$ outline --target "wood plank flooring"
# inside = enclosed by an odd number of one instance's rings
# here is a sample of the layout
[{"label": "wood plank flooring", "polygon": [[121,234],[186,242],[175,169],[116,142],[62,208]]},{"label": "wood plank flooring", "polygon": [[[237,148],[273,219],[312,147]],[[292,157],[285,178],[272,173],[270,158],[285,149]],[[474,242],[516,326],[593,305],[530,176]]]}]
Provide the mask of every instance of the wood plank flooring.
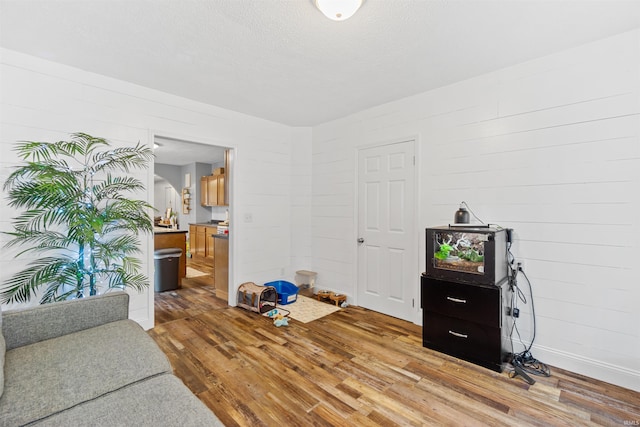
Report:
[{"label": "wood plank flooring", "polygon": [[552,376],[548,378],[536,377],[536,385],[530,386],[519,379],[510,379],[507,372],[500,374],[422,347],[420,326],[364,309],[352,306],[307,324],[291,320],[288,327],[276,328],[269,319],[239,308],[229,307],[215,296],[212,280],[204,276],[185,280],[181,289],[156,295],[156,327],[148,332],[169,357],[176,374],[227,426],[357,426],[482,425],[539,426],[639,425],[640,419],[640,393],[552,367]]}]

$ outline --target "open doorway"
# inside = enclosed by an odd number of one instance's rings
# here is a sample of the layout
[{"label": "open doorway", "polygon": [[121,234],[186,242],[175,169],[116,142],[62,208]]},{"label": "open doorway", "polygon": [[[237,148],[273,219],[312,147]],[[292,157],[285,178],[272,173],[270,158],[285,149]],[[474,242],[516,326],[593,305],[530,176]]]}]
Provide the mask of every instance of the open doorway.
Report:
[{"label": "open doorway", "polygon": [[[228,302],[228,286],[229,266],[228,241],[222,243],[215,235],[220,232],[228,238],[228,222],[229,218],[231,181],[230,170],[232,159],[229,147],[219,146],[193,141],[158,135],[154,135],[154,206],[155,210],[154,250],[162,249],[166,245],[174,247],[182,246],[181,262],[178,285],[182,287],[197,287],[206,288],[214,292],[216,297]],[[159,300],[171,298],[171,292],[161,292],[155,298],[156,306]]]}]

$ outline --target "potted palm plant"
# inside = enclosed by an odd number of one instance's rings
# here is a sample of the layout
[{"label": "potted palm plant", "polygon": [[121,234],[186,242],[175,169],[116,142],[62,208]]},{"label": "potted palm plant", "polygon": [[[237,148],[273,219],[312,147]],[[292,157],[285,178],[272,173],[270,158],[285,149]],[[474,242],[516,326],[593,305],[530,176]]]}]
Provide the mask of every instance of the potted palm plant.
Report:
[{"label": "potted palm plant", "polygon": [[144,189],[142,182],[130,176],[115,176],[115,172],[128,173],[131,169],[145,169],[154,155],[149,148],[139,144],[133,147],[111,148],[107,140],[82,133],[74,133],[69,141],[47,142],[21,142],[16,147],[16,151],[25,163],[10,174],[4,184],[10,206],[24,210],[12,221],[13,231],[4,233],[12,237],[5,246],[21,248],[15,257],[27,254],[37,255],[26,268],[5,280],[0,288],[0,302],[26,302],[41,291],[40,303],[45,303],[96,294],[101,290],[130,287],[140,291],[149,285],[147,277],[140,273],[141,261],[131,256],[139,251],[138,234],[151,232],[153,224],[149,213],[153,208],[146,202],[125,197],[125,193],[134,193]]}]

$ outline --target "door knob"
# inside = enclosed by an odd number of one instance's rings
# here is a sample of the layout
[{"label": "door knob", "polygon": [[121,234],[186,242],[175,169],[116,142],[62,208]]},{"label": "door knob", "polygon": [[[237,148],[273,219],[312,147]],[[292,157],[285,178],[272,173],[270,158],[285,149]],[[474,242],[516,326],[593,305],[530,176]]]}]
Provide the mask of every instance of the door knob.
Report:
[{"label": "door knob", "polygon": [[358,237],[357,242],[360,244],[364,243],[364,238],[359,238]]}]

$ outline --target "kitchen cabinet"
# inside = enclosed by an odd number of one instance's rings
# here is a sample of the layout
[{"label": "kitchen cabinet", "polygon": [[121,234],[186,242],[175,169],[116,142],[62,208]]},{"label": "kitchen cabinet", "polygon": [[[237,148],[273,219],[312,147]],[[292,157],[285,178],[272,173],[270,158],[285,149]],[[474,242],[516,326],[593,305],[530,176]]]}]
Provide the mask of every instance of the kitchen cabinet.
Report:
[{"label": "kitchen cabinet", "polygon": [[223,206],[227,206],[228,204],[226,200],[225,181],[225,175],[219,175],[218,174],[216,183],[217,193],[217,199],[218,205]]},{"label": "kitchen cabinet", "polygon": [[216,296],[221,299],[228,301],[228,259],[229,261],[228,252],[228,235],[216,235],[212,238],[215,242],[214,275],[214,281],[216,292]]},{"label": "kitchen cabinet", "polygon": [[225,199],[226,195],[225,188],[225,174],[220,175],[210,175],[201,177],[201,181],[200,202],[202,206],[226,206],[227,204]]},{"label": "kitchen cabinet", "polygon": [[206,257],[206,227],[200,226],[196,226],[196,238],[197,256],[202,257]]},{"label": "kitchen cabinet", "polygon": [[190,225],[189,230],[190,248],[190,252],[193,257],[204,257],[204,249],[205,251],[204,241],[199,234],[199,226],[195,225]]},{"label": "kitchen cabinet", "polygon": [[206,236],[205,253],[205,257],[211,259],[215,259],[215,240],[212,235],[217,233],[217,227],[207,227]]},{"label": "kitchen cabinet", "polygon": [[201,206],[209,206],[208,201],[208,187],[207,176],[203,176],[200,180],[200,202]]},{"label": "kitchen cabinet", "polygon": [[206,178],[207,192],[207,206],[217,206],[218,204],[217,181],[218,181],[217,176],[208,176],[204,178]]},{"label": "kitchen cabinet", "polygon": [[189,251],[192,257],[196,256],[197,249],[196,236],[196,231],[197,229],[195,225],[189,225]]},{"label": "kitchen cabinet", "polygon": [[191,224],[189,228],[190,240],[190,251],[193,257],[208,258],[213,259],[215,255],[214,248],[215,242],[212,236],[217,232],[217,227],[213,226],[208,226],[196,224]]}]

